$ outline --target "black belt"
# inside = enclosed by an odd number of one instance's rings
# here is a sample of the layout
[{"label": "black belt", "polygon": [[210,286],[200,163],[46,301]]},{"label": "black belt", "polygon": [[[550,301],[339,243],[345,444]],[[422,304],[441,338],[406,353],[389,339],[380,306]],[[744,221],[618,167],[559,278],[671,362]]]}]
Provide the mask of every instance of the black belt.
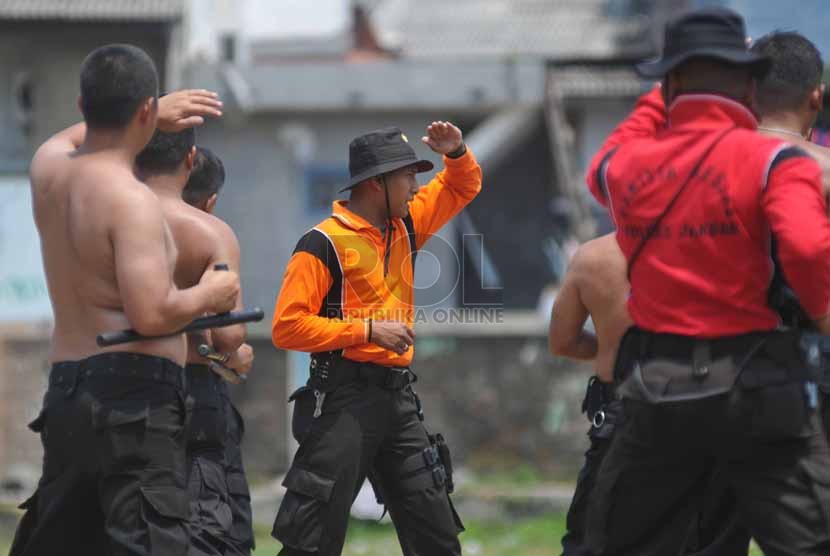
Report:
[{"label": "black belt", "polygon": [[113,352],[100,354],[78,361],[64,361],[53,364],[49,376],[49,387],[76,385],[81,381],[89,378],[103,376],[112,376],[143,379],[169,384],[179,388],[184,387],[184,379],[183,368],[169,359],[144,354],[124,352]]},{"label": "black belt", "polygon": [[806,366],[800,343],[801,332],[790,329],[758,332],[708,339],[647,331],[634,327],[628,330],[621,342],[614,378],[619,381],[626,379],[636,363],[656,359],[664,359],[682,363],[693,361],[695,351],[705,345],[708,359],[713,360],[732,358],[735,364],[746,372],[739,372],[738,383],[745,388],[755,388],[794,381],[810,380],[815,381],[817,373]]},{"label": "black belt", "polygon": [[218,374],[211,370],[208,365],[199,363],[186,363],[185,370],[186,382],[188,389],[201,388],[209,388],[220,393],[227,393],[227,387],[225,382]]},{"label": "black belt", "polygon": [[692,358],[695,347],[704,342],[708,342],[711,356],[715,359],[731,356],[740,356],[757,344],[760,339],[770,336],[771,332],[756,332],[733,336],[705,339],[666,333],[656,333],[634,328],[627,342],[638,342],[640,346],[628,344],[632,348],[636,349],[641,357],[658,357],[662,358],[688,360]]},{"label": "black belt", "polygon": [[415,382],[418,378],[409,368],[391,367],[365,362],[358,362],[343,358],[337,364],[335,371],[338,375],[338,383],[343,384],[350,382],[363,382],[389,390],[400,390]]}]

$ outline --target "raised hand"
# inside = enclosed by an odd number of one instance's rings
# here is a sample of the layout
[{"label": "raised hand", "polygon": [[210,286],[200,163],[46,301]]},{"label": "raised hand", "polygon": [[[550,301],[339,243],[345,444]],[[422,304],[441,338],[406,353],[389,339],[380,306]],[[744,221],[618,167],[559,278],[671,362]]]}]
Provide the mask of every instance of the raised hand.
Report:
[{"label": "raised hand", "polygon": [[218,94],[204,89],[187,89],[173,92],[159,98],[158,116],[157,127],[160,131],[174,133],[192,127],[202,125],[207,117],[221,117],[223,104],[218,98]]},{"label": "raised hand", "polygon": [[452,153],[460,149],[463,144],[463,135],[460,129],[451,123],[443,121],[437,121],[430,124],[427,128],[427,135],[422,137],[422,141],[427,145],[435,152],[444,155]]}]

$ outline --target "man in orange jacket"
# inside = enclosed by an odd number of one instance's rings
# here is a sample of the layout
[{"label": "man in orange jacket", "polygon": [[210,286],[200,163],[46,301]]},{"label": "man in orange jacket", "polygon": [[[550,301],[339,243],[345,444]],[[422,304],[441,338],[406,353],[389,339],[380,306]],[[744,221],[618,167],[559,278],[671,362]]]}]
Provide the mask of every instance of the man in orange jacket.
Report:
[{"label": "man in orange jacket", "polygon": [[278,348],[312,352],[311,377],[307,385],[294,393],[294,432],[301,445],[283,484],[287,489],[271,534],[285,545],[280,555],[339,555],[343,549],[350,506],[367,475],[390,511],[404,555],[460,555],[458,533],[464,529],[448,497],[452,489],[450,455],[441,435],[427,435],[418,399],[410,384],[417,378],[408,368],[413,356],[413,271],[417,253],[424,243],[477,195],[481,187],[481,170],[457,127],[447,122],[432,122],[422,140],[434,151],[444,155],[445,168],[425,187],[418,187],[415,174],[433,169],[432,162],[418,159],[406,136],[397,128],[380,129],[356,138],[350,143],[350,200],[334,202],[333,214],[301,237],[286,270],[273,321],[272,338]]}]

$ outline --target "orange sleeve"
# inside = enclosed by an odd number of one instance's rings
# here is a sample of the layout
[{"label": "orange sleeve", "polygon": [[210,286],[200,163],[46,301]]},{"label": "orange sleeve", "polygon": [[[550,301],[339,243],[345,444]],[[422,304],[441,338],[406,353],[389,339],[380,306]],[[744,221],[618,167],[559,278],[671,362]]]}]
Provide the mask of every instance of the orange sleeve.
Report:
[{"label": "orange sleeve", "polygon": [[297,252],[292,257],[287,266],[281,290],[277,300],[272,325],[272,341],[277,348],[308,352],[315,352],[342,349],[353,345],[366,343],[368,334],[368,322],[363,320],[346,321],[342,319],[322,317],[318,315],[324,299],[332,283],[332,278],[325,264],[313,255],[306,252]]},{"label": "orange sleeve", "polygon": [[482,181],[482,171],[471,150],[467,147],[467,153],[455,159],[444,156],[445,169],[440,172],[426,185],[421,188],[410,204],[410,212],[416,233],[417,248],[421,248],[428,239],[474,199],[481,189]]}]

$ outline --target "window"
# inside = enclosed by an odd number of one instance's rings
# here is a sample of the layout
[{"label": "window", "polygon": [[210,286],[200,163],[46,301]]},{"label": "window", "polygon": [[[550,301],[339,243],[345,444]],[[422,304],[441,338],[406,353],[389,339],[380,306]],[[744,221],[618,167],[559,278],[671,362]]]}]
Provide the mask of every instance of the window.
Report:
[{"label": "window", "polygon": [[5,81],[8,87],[5,91],[5,95],[0,96],[0,124],[4,132],[0,135],[0,172],[5,173],[26,172],[30,156],[28,139],[33,122],[34,95],[30,75],[26,72],[18,72]]},{"label": "window", "polygon": [[306,166],[304,173],[306,190],[306,209],[310,214],[330,213],[332,201],[338,198],[342,198],[343,194],[338,194],[339,189],[348,186],[349,176],[347,165],[344,161],[343,163],[312,163]]},{"label": "window", "polygon": [[224,34],[220,37],[221,55],[221,61],[232,63],[236,61],[237,51],[237,42],[235,34]]}]

